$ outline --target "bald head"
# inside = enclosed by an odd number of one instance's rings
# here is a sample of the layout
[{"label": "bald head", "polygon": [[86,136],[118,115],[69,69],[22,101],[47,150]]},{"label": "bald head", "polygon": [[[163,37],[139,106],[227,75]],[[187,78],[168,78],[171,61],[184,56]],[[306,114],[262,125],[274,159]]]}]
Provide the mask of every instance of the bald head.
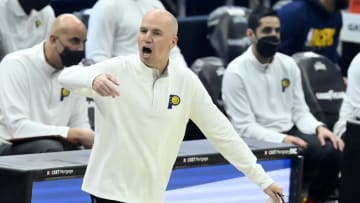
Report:
[{"label": "bald head", "polygon": [[58,69],[60,69],[66,66],[74,65],[78,63],[82,59],[84,50],[87,33],[86,27],[82,21],[76,16],[71,14],[62,14],[57,17],[54,22],[52,28],[50,35],[45,43],[45,54],[49,64]]},{"label": "bald head", "polygon": [[143,19],[147,19],[151,18],[153,19],[157,19],[161,21],[168,26],[169,30],[172,34],[177,35],[178,29],[178,24],[176,19],[171,13],[166,10],[162,9],[155,9],[150,11],[144,15]]},{"label": "bald head", "polygon": [[163,9],[156,9],[151,11],[150,11],[144,15],[140,28],[138,38],[138,46],[141,60],[145,64],[150,67],[158,69],[162,72],[166,69],[169,59],[170,52],[172,48],[176,46],[178,39],[177,35],[178,27],[177,20],[172,14],[167,11]]},{"label": "bald head", "polygon": [[55,20],[52,27],[51,33],[57,35],[65,34],[69,32],[86,32],[86,27],[82,21],[76,16],[72,14],[61,14],[63,15],[59,15]]}]

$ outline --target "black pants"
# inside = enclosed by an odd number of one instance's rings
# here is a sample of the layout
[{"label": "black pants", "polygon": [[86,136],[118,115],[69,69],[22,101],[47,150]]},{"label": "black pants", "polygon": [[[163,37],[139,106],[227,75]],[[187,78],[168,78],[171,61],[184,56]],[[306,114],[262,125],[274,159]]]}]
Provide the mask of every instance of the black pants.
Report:
[{"label": "black pants", "polygon": [[103,199],[92,195],[91,196],[92,203],[125,203],[123,202],[122,202],[110,200]]},{"label": "black pants", "polygon": [[304,157],[304,175],[305,177],[310,175],[309,184],[308,196],[316,199],[322,201],[326,199],[335,189],[338,185],[339,179],[338,177],[340,168],[341,152],[335,149],[334,148],[330,140],[326,140],[326,146],[321,146],[320,142],[317,136],[313,135],[305,134],[300,131],[295,127],[289,131],[284,133],[291,135],[301,138],[308,143],[308,146],[302,153]]},{"label": "black pants", "polygon": [[355,124],[348,122],[347,124],[346,131],[342,137],[345,143],[345,145],[342,162],[340,192],[339,203],[351,203],[360,202],[360,197],[358,184],[360,180],[360,164],[359,166],[360,160],[360,124]]}]

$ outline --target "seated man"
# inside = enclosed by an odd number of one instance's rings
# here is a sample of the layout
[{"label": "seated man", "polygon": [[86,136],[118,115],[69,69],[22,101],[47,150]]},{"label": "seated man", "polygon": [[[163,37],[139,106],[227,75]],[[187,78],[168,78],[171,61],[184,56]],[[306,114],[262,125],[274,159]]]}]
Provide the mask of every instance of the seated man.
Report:
[{"label": "seated man", "polygon": [[51,27],[55,19],[54,12],[50,5],[51,0],[1,0],[0,7],[0,61],[7,54],[11,52],[26,48],[29,48],[43,41],[50,33]]},{"label": "seated man", "polygon": [[222,92],[226,112],[239,135],[272,142],[280,142],[297,145],[302,148],[305,159],[305,168],[308,167],[317,172],[310,185],[308,202],[317,202],[325,199],[334,189],[339,171],[339,156],[344,146],[342,140],[337,137],[320,122],[314,118],[305,102],[301,81],[300,69],[292,58],[280,53],[275,53],[280,42],[280,22],[277,13],[271,9],[257,7],[249,17],[247,34],[252,43],[246,52],[232,61],[226,69],[223,80]]},{"label": "seated man", "polygon": [[[51,33],[47,40],[31,48],[18,51],[11,53],[4,57],[0,65],[0,155],[15,154],[36,153],[66,150],[69,143],[71,149],[80,145],[88,148],[92,146],[94,133],[90,129],[87,114],[87,104],[84,98],[72,94],[58,83],[57,78],[58,71],[67,66],[78,64],[84,56],[84,44],[86,40],[86,27],[77,17],[69,14],[65,14],[58,17],[54,22]],[[48,135],[61,137],[65,139],[48,139]],[[13,140],[18,140],[12,144]]]}]

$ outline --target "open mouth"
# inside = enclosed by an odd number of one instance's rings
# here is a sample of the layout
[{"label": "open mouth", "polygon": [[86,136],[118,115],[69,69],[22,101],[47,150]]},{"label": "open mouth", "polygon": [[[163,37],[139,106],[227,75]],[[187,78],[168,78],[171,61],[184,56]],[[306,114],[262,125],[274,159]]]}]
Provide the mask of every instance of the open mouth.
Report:
[{"label": "open mouth", "polygon": [[146,54],[151,54],[152,53],[152,49],[147,47],[143,47],[143,53]]}]

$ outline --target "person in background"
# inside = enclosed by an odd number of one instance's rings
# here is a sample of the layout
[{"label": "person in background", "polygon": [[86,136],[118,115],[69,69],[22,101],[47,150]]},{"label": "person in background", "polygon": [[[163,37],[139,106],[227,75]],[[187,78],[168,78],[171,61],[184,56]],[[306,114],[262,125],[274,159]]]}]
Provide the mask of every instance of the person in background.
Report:
[{"label": "person in background", "polygon": [[[76,16],[69,14],[62,14],[54,22],[51,33],[47,39],[34,47],[27,49],[16,51],[6,55],[0,64],[0,155],[37,153],[57,151],[61,151],[69,149],[77,149],[80,145],[88,148],[92,147],[94,134],[90,128],[87,113],[87,104],[84,98],[70,92],[58,83],[57,78],[58,73],[66,66],[77,65],[84,56],[84,44],[86,40],[86,27]],[[61,137],[65,139],[49,138],[49,136]]]},{"label": "person in background", "polygon": [[339,203],[346,203],[359,202],[360,200],[357,187],[354,187],[354,183],[360,180],[359,170],[360,150],[359,146],[360,142],[359,136],[360,130],[360,84],[359,80],[360,74],[360,53],[359,51],[351,61],[348,71],[348,83],[346,93],[346,97],[341,107],[340,116],[335,129],[339,132],[346,145],[346,147],[342,157],[341,174],[340,194]]},{"label": "person in background", "polygon": [[[311,51],[327,57],[336,64],[342,65],[341,63],[340,56],[337,50],[339,42],[339,37],[342,26],[342,22],[341,9],[344,9],[348,7],[348,0],[296,0],[282,7],[278,12],[281,23],[281,42],[279,47],[279,51],[290,56],[298,52]],[[343,75],[346,75],[346,68],[342,68]]]},{"label": "person in background", "polygon": [[190,118],[197,124],[210,141],[223,155],[230,162],[263,189],[276,203],[281,203],[275,194],[282,193],[282,188],[269,177],[260,165],[256,163],[256,158],[245,143],[236,133],[227,119],[214,104],[206,90],[194,73],[176,60],[169,58],[171,49],[176,46],[178,39],[177,35],[178,25],[175,17],[164,9],[154,9],[144,15],[138,34],[138,54],[116,57],[85,68],[77,66],[71,67],[63,70],[59,77],[60,83],[69,89],[76,89],[85,96],[92,96],[98,108],[97,120],[96,137],[83,182],[82,189],[91,194],[93,203],[113,203],[117,202],[136,203],[142,203],[146,202],[159,203],[164,201],[165,190],[185,132],[186,125]]},{"label": "person in background", "polygon": [[11,52],[26,48],[29,48],[43,41],[50,33],[51,27],[55,19],[54,12],[50,5],[50,0],[0,0],[0,61],[7,54]]},{"label": "person in background", "polygon": [[337,137],[311,114],[305,101],[301,81],[300,69],[292,58],[286,55],[276,52],[277,48],[280,43],[280,21],[276,12],[269,8],[258,7],[249,15],[247,34],[252,43],[246,52],[233,60],[225,70],[222,87],[222,94],[225,110],[235,129],[239,135],[265,141],[298,145],[302,149],[305,162],[305,171],[317,172],[309,187],[308,198],[304,202],[316,203],[325,199],[335,188],[338,178],[340,153],[343,149],[344,145],[343,141]]},{"label": "person in background", "polygon": [[[160,0],[123,0],[119,1],[109,0],[100,0],[94,6],[89,17],[88,32],[88,40],[86,44],[86,57],[92,59],[96,62],[99,62],[115,56],[126,55],[137,53],[137,35],[139,26],[140,26],[142,17],[147,11],[158,8],[165,9]],[[185,60],[178,47],[175,47],[170,55],[181,63],[186,64]]]}]

